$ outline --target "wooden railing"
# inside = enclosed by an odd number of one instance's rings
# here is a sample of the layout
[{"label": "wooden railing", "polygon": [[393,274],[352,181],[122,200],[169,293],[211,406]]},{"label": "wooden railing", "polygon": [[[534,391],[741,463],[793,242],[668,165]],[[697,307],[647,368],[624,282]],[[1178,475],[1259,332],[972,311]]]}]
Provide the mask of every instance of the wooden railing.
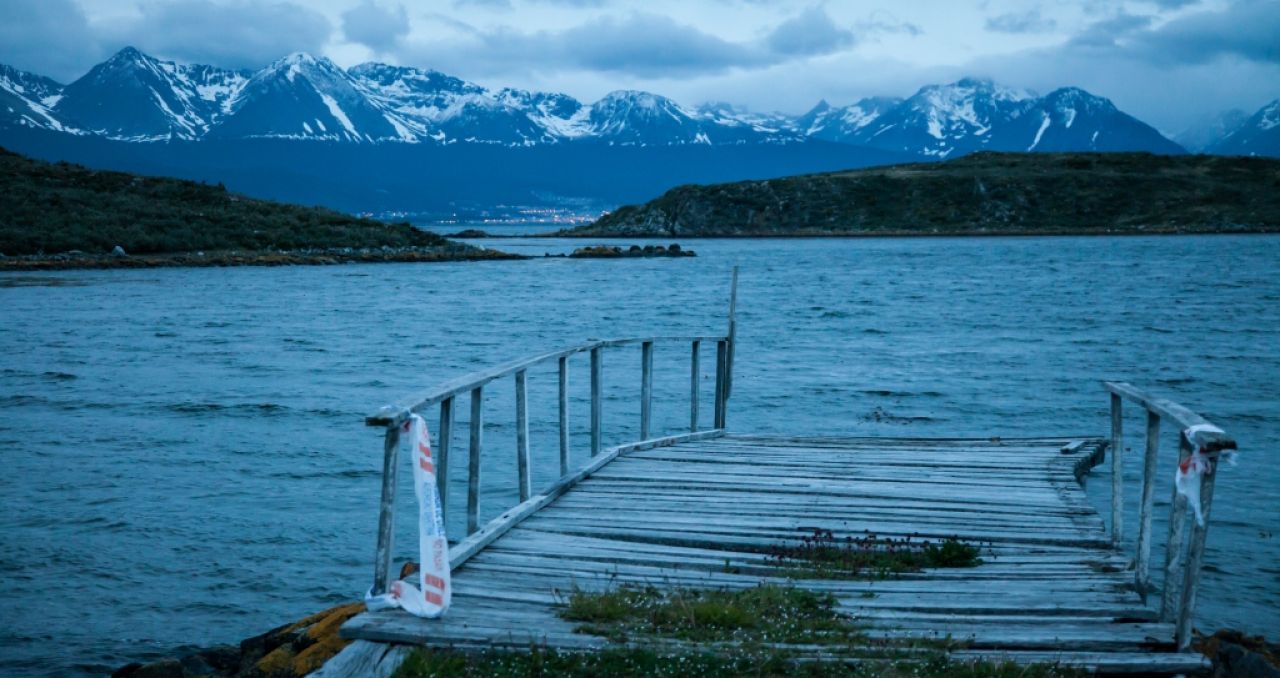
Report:
[{"label": "wooden railing", "polygon": [[[1111,414],[1112,486],[1111,499],[1111,540],[1116,549],[1122,545],[1123,529],[1123,400],[1127,399],[1140,405],[1146,410],[1146,432],[1137,538],[1134,561],[1134,585],[1145,602],[1152,589],[1149,573],[1152,536],[1152,520],[1161,422],[1169,419],[1179,430],[1179,464],[1193,453],[1192,445],[1181,432],[1188,428],[1209,423],[1203,417],[1174,402],[1153,396],[1124,382],[1104,382],[1104,387],[1110,392]],[[1216,476],[1216,472],[1202,475],[1200,492],[1203,526],[1193,520],[1189,540],[1184,533],[1189,514],[1187,500],[1173,488],[1165,556],[1164,579],[1160,612],[1161,621],[1176,622],[1175,641],[1180,651],[1188,648],[1191,640],[1191,626],[1198,588]],[[1216,466],[1218,451],[1235,448],[1235,442],[1221,434],[1210,444],[1208,453]]]},{"label": "wooden railing", "polygon": [[[456,567],[523,519],[623,452],[722,435],[726,425],[736,333],[736,296],[738,269],[733,269],[727,334],[714,336],[661,336],[600,340],[513,361],[475,372],[384,407],[366,417],[366,426],[384,428],[384,457],[373,594],[385,592],[390,576],[401,425],[412,414],[422,414],[438,404],[437,443],[433,453],[442,508],[447,505],[449,468],[453,445],[455,400],[469,393],[470,413],[465,538],[450,548],[451,566]],[[487,384],[506,377],[515,377],[516,481],[519,503],[481,527],[479,523],[480,507],[481,458],[484,450],[483,394]],[[558,364],[559,478],[535,497],[531,488],[528,392],[528,369],[554,361]],[[602,450],[602,424],[605,350],[640,345],[641,365],[638,441]],[[655,344],[684,343],[690,345],[689,396],[689,431],[683,434],[652,439],[653,356]],[[582,353],[590,354],[590,462],[576,472],[570,473],[569,397],[569,358]],[[702,430],[699,416],[700,356],[702,345],[713,342],[716,346],[713,428]]]}]

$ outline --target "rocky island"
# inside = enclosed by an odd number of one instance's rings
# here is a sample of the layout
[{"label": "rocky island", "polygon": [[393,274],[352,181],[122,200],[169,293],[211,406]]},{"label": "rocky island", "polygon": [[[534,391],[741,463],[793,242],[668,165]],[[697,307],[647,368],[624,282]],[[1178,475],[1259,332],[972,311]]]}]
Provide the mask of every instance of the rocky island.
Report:
[{"label": "rocky island", "polygon": [[1280,231],[1280,160],[1254,157],[1171,156],[1142,153],[995,153],[983,152],[940,163],[919,163],[765,180],[677,187],[644,205],[622,207],[591,224],[559,232],[559,236],[624,238],[963,235],[1143,234],[1174,233],[1239,233]]}]

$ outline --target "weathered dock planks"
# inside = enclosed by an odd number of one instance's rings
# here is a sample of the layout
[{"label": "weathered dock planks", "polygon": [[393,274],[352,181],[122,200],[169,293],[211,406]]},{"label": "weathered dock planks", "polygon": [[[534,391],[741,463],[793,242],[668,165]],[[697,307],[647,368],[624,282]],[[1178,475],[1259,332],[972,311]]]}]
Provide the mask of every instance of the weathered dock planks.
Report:
[{"label": "weathered dock planks", "polygon": [[540,500],[480,547],[468,547],[468,559],[454,571],[453,607],[443,620],[421,620],[397,610],[361,614],[342,627],[345,638],[466,648],[527,648],[531,642],[571,650],[605,647],[607,640],[578,632],[557,615],[557,607],[570,590],[601,590],[629,583],[668,587],[752,587],[763,581],[788,583],[771,565],[765,549],[823,528],[842,535],[954,537],[981,544],[984,563],[974,568],[932,570],[879,581],[792,580],[793,585],[834,593],[842,610],[866,625],[871,637],[893,639],[950,637],[964,646],[956,653],[1026,661],[1055,661],[1114,672],[1176,672],[1202,668],[1201,656],[1174,650],[1175,626],[1143,603],[1127,559],[1115,550],[1103,520],[1087,502],[1077,477],[1100,460],[1105,440],[1078,438],[949,440],[740,436],[708,432],[682,443],[619,449]]}]

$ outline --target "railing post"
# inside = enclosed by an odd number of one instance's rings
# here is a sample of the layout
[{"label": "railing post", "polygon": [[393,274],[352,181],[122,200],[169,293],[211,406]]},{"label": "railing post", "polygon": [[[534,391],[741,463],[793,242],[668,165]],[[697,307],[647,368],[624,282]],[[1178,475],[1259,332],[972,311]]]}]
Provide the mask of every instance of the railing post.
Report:
[{"label": "railing post", "polygon": [[483,415],[482,411],[483,397],[483,386],[477,386],[471,392],[469,466],[467,508],[467,534],[470,535],[477,531],[480,488],[481,456],[483,433]]},{"label": "railing post", "polygon": [[692,341],[690,377],[690,432],[698,432],[699,411],[700,341]]},{"label": "railing post", "polygon": [[[731,394],[733,367],[736,344],[736,307],[738,280],[738,267],[734,266],[732,274],[730,304],[728,322],[727,340],[724,373],[725,382],[722,397],[723,403],[721,408],[727,410],[727,402]],[[724,418],[724,412],[721,417]]]},{"label": "railing post", "polygon": [[1122,398],[1116,394],[1111,394],[1111,440],[1112,458],[1111,529],[1111,540],[1113,547],[1120,548],[1123,532],[1123,423]]},{"label": "railing post", "polygon": [[398,470],[399,424],[393,424],[386,427],[384,442],[384,458],[378,531],[375,558],[375,568],[372,595],[379,595],[386,592],[390,573],[394,532],[394,509]]},{"label": "railing post", "polygon": [[[1187,499],[1177,492],[1176,485],[1172,491],[1171,510],[1168,528],[1168,537],[1166,546],[1164,583],[1162,595],[1161,620],[1167,622],[1173,622],[1177,620],[1179,613],[1178,607],[1181,602],[1180,584],[1184,581],[1185,550],[1183,536],[1184,526],[1187,510]],[[1180,433],[1179,438],[1179,464],[1191,454],[1191,446]]]},{"label": "railing post", "polygon": [[716,379],[714,414],[714,428],[721,429],[725,428],[726,370],[727,348],[727,341],[721,339],[717,344]]},{"label": "railing post", "polygon": [[1193,520],[1184,578],[1180,598],[1180,604],[1175,636],[1178,651],[1184,651],[1189,648],[1191,639],[1191,628],[1200,578],[1215,483],[1217,462],[1215,459],[1213,471],[1204,473],[1201,477],[1200,500],[1203,526]]},{"label": "railing post", "polygon": [[568,356],[560,356],[559,361],[559,461],[559,471],[561,477],[567,475],[569,467],[569,436],[568,413]]},{"label": "railing post", "polygon": [[1152,516],[1154,497],[1155,480],[1159,447],[1160,416],[1148,410],[1147,415],[1146,440],[1143,471],[1143,482],[1139,512],[1139,532],[1136,550],[1135,575],[1135,587],[1145,604],[1150,588],[1150,563]]},{"label": "railing post", "polygon": [[519,500],[523,503],[531,496],[531,486],[529,456],[528,407],[527,388],[527,370],[518,370],[515,375],[516,405],[517,480]]},{"label": "railing post", "polygon": [[442,519],[447,516],[448,506],[448,465],[454,421],[454,398],[450,397],[440,402],[440,423],[438,431],[438,441],[435,455],[438,491],[440,500]]},{"label": "railing post", "polygon": [[593,457],[599,454],[601,450],[602,384],[602,348],[598,346],[591,349],[591,411],[590,415],[591,433],[591,456]]},{"label": "railing post", "polygon": [[642,342],[641,370],[640,440],[648,440],[650,436],[651,416],[652,388],[653,342],[647,341]]}]

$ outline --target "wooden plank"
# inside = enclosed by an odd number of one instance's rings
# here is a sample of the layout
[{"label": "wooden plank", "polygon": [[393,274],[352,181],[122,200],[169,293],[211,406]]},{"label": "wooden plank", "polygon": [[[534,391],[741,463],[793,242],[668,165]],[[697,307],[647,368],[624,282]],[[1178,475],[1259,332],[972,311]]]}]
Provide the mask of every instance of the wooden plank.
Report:
[{"label": "wooden plank", "polygon": [[366,426],[384,426],[401,423],[410,413],[419,411],[438,403],[446,398],[456,396],[499,379],[540,364],[578,353],[631,345],[647,342],[654,343],[687,343],[694,340],[715,341],[725,338],[714,336],[658,336],[600,340],[533,356],[512,360],[497,366],[471,373],[385,406],[366,417]]},{"label": "wooden plank", "polygon": [[1152,517],[1154,502],[1155,478],[1159,448],[1160,416],[1153,412],[1147,412],[1147,419],[1142,488],[1139,507],[1139,533],[1136,548],[1134,581],[1136,589],[1145,603],[1151,588],[1149,572],[1150,564]]},{"label": "wooden plank", "polygon": [[642,343],[641,364],[640,427],[640,440],[647,440],[650,436],[652,398],[653,342],[648,342]]},{"label": "wooden plank", "polygon": [[727,397],[726,393],[727,381],[727,341],[717,341],[716,379],[714,413],[714,427],[718,429],[726,428],[726,414],[725,410]]},{"label": "wooden plank", "polygon": [[699,414],[700,360],[700,341],[692,341],[691,346],[690,375],[690,432],[697,432],[699,424]]},{"label": "wooden plank", "polygon": [[[891,440],[728,438],[716,429],[660,448],[650,443],[616,447],[596,457],[587,468],[521,503],[453,547],[455,609],[443,620],[419,620],[395,610],[359,616],[342,629],[345,636],[468,648],[525,647],[531,642],[568,650],[602,647],[602,640],[578,633],[554,611],[567,590],[605,590],[622,585],[751,588],[763,581],[797,585],[836,596],[838,608],[866,624],[872,638],[905,639],[951,636],[968,644],[968,656],[1014,652],[1021,659],[1070,653],[1083,664],[1134,668],[1187,662],[1184,656],[1149,650],[1170,648],[1176,624],[1158,623],[1133,590],[1125,559],[1113,550],[1104,523],[1085,498],[1072,469],[1098,442],[1087,437],[984,441]],[[878,581],[790,580],[778,574],[767,548],[816,526],[855,536],[870,528],[878,535],[958,536],[982,543],[984,564],[973,568],[927,570]],[[796,646],[816,661],[822,648]],[[1065,456],[1061,448],[1075,441],[1086,441]]]},{"label": "wooden plank", "polygon": [[480,488],[481,456],[483,440],[483,386],[477,386],[471,392],[470,419],[469,464],[467,507],[467,534],[472,535],[478,528]]},{"label": "wooden plank", "polygon": [[559,460],[559,475],[562,477],[568,474],[569,468],[569,410],[568,387],[568,357],[563,355],[559,358],[558,387]]},{"label": "wooden plank", "polygon": [[364,640],[355,640],[312,673],[306,674],[310,678],[390,678],[412,651],[409,646],[375,642]]},{"label": "wooden plank", "polygon": [[1110,398],[1111,410],[1111,442],[1112,464],[1111,513],[1111,540],[1114,547],[1119,548],[1123,537],[1123,454],[1124,450],[1123,441],[1123,407],[1120,395],[1113,393]]},{"label": "wooden plank", "polygon": [[723,432],[707,431],[694,434],[684,434],[634,443],[615,447],[598,456],[577,472],[561,478],[539,494],[510,509],[491,521],[481,530],[469,530],[469,537],[450,548],[450,563],[452,568],[457,568],[486,546],[584,479],[590,476],[621,454],[629,450],[675,444],[686,439],[715,437]]},{"label": "wooden plank", "polygon": [[400,430],[399,424],[386,427],[384,438],[384,457],[378,529],[375,557],[375,568],[372,592],[376,596],[386,592],[389,579],[392,553],[394,546],[394,519],[395,499],[399,466],[398,457]]},{"label": "wooden plank", "polygon": [[455,399],[451,397],[440,402],[440,425],[438,431],[438,436],[436,454],[437,489],[439,494],[442,517],[447,516],[449,491],[448,476],[449,461],[454,424],[454,412],[453,408]]},{"label": "wooden plank", "polygon": [[1181,429],[1204,424],[1210,424],[1204,418],[1179,404],[1165,399],[1156,397],[1125,382],[1104,382],[1104,387],[1114,395],[1127,398],[1142,405],[1149,411],[1154,412],[1165,418],[1175,421]]},{"label": "wooden plank", "polygon": [[517,485],[518,495],[521,502],[528,500],[531,494],[530,459],[528,417],[527,374],[525,370],[515,372],[516,416],[516,451]]},{"label": "wooden plank", "polygon": [[596,456],[601,452],[602,400],[602,356],[600,348],[592,348],[590,356],[591,378],[591,400],[590,419],[591,455]]},{"label": "wooden plank", "polygon": [[[1183,535],[1184,525],[1188,512],[1186,498],[1177,492],[1176,485],[1172,490],[1166,547],[1161,612],[1161,621],[1176,622],[1179,614],[1178,607],[1181,601],[1181,587],[1184,580],[1183,574],[1186,552]],[[1185,436],[1179,435],[1179,464],[1191,454],[1192,450]]]},{"label": "wooden plank", "polygon": [[1212,472],[1201,475],[1200,499],[1203,524],[1193,520],[1183,583],[1178,617],[1176,627],[1176,643],[1178,651],[1187,651],[1190,647],[1195,605],[1200,580],[1202,564],[1217,473]]}]

